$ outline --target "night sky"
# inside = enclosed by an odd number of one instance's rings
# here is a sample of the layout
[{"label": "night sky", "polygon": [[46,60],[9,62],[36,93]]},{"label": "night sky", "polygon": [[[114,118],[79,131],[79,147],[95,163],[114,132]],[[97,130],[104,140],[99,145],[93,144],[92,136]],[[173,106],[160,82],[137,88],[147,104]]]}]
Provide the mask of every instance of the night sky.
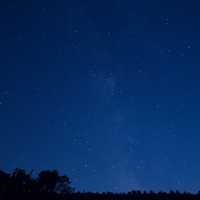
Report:
[{"label": "night sky", "polygon": [[1,1],[0,8],[0,162],[1,169],[9,171],[17,167],[29,170],[33,169],[37,172],[43,169],[58,169],[61,174],[65,174],[69,176],[77,190],[126,192],[130,190],[175,190],[195,192],[200,189],[200,73],[200,1],[175,0],[171,1],[149,0],[56,0],[30,1],[26,0],[16,1]]}]

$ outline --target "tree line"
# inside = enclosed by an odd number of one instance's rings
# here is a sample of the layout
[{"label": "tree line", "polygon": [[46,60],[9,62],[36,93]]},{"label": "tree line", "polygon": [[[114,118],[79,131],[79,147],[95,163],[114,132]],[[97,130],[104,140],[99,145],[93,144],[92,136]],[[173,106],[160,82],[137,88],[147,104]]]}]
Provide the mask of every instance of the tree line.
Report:
[{"label": "tree line", "polygon": [[0,170],[0,200],[200,200],[200,192],[196,194],[188,193],[187,192],[181,193],[179,191],[161,192],[156,193],[152,191],[148,192],[144,191],[133,191],[126,193],[116,193],[106,192],[102,193],[82,192],[77,191],[71,186],[71,182],[68,176],[60,175],[57,170],[45,170],[41,171],[38,175],[34,177],[33,172],[27,173],[24,169],[20,169],[16,168],[13,172],[9,173]]}]

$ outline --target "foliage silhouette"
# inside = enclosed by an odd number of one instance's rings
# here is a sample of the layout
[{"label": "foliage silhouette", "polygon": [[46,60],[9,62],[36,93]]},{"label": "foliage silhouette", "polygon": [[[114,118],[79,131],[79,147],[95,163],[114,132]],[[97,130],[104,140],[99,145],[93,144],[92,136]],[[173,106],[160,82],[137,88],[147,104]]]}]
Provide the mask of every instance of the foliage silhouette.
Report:
[{"label": "foliage silhouette", "polygon": [[28,195],[30,199],[30,194],[33,195],[32,197],[36,194],[43,194],[43,196],[49,194],[53,195],[53,193],[56,194],[68,194],[74,192],[74,188],[71,187],[69,178],[66,176],[62,176],[55,170],[50,171],[50,170],[41,171],[38,176],[39,177],[34,178],[32,177],[32,173],[26,173],[26,171],[22,169],[17,168],[11,173],[10,174],[0,170],[0,199],[15,199],[20,197],[20,198],[24,197]]},{"label": "foliage silhouette", "polygon": [[47,170],[45,171],[40,172],[37,181],[38,185],[41,192],[52,192],[65,193],[71,192],[74,190],[68,185],[70,185],[70,181],[68,177],[66,176],[60,176],[57,170],[54,170],[52,171]]},{"label": "foliage silhouette", "polygon": [[71,184],[70,180],[67,176],[63,176],[59,175],[58,171],[54,170],[45,170],[40,172],[36,178],[32,178],[32,172],[28,174],[25,170],[17,168],[10,174],[0,170],[0,200],[200,200],[200,191],[196,194],[188,193],[181,193],[178,191],[171,191],[168,193],[160,191],[161,192],[156,193],[152,191],[148,192],[144,191],[131,191],[127,193],[115,193],[109,192],[99,193],[81,192],[75,191]]}]

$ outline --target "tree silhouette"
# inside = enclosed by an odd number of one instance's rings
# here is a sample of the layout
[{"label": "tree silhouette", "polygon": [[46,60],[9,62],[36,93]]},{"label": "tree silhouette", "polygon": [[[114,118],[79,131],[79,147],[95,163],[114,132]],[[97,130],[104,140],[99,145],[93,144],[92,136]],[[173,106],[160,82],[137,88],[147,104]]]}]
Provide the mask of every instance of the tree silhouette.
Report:
[{"label": "tree silhouette", "polygon": [[59,175],[58,171],[54,170],[45,170],[40,172],[37,177],[33,178],[31,173],[27,173],[25,170],[16,168],[12,173],[7,173],[0,170],[0,200],[62,200],[200,200],[200,191],[196,194],[188,193],[181,193],[178,191],[160,192],[156,193],[152,191],[147,192],[138,190],[125,193],[119,193],[105,192],[101,193],[81,192],[75,192],[71,185],[70,179],[66,176]]},{"label": "tree silhouette", "polygon": [[26,173],[26,171],[22,169],[17,168],[11,173],[4,173],[6,172],[0,170],[0,200],[7,199],[13,199],[17,197],[21,199],[28,199],[32,198],[35,196],[43,194],[44,195],[42,199],[44,199],[48,196],[45,195],[51,194],[52,197],[53,195],[54,194],[60,194],[65,195],[70,194],[75,191],[74,190],[70,185],[71,183],[68,177],[59,175],[58,171],[54,170],[50,171],[51,170],[45,170],[40,172],[36,178],[32,178],[32,173]]},{"label": "tree silhouette", "polygon": [[9,185],[10,179],[9,174],[6,173],[0,170],[0,194],[1,196],[5,194],[9,189]]},{"label": "tree silhouette", "polygon": [[12,174],[11,173],[10,180],[10,189],[13,190],[11,191],[16,193],[23,192],[31,192],[32,188],[32,184],[33,180],[31,176],[31,174],[27,174],[25,170],[17,168],[16,168]]},{"label": "tree silhouette", "polygon": [[39,187],[41,192],[56,192],[60,193],[62,192],[69,193],[73,191],[73,190],[70,186],[70,181],[68,177],[66,176],[60,176],[57,170],[49,171],[51,170],[48,170],[40,172],[38,176],[37,183]]}]

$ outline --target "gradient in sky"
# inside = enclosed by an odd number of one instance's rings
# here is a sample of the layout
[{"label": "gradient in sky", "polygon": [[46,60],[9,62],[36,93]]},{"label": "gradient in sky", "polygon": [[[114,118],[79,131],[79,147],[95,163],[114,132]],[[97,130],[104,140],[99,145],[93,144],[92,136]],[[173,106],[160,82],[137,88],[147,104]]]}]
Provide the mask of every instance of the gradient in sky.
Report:
[{"label": "gradient in sky", "polygon": [[73,0],[13,1],[1,1],[0,11],[0,167],[5,170],[12,170],[17,167],[38,171],[42,169],[57,169],[71,178],[73,184],[78,190],[93,191],[107,191],[124,192],[136,189],[157,191],[175,189],[195,192],[200,189],[200,161],[199,157],[200,145],[200,51],[200,15],[199,10],[200,2],[196,1],[120,0],[103,0],[99,1],[89,0]]}]

